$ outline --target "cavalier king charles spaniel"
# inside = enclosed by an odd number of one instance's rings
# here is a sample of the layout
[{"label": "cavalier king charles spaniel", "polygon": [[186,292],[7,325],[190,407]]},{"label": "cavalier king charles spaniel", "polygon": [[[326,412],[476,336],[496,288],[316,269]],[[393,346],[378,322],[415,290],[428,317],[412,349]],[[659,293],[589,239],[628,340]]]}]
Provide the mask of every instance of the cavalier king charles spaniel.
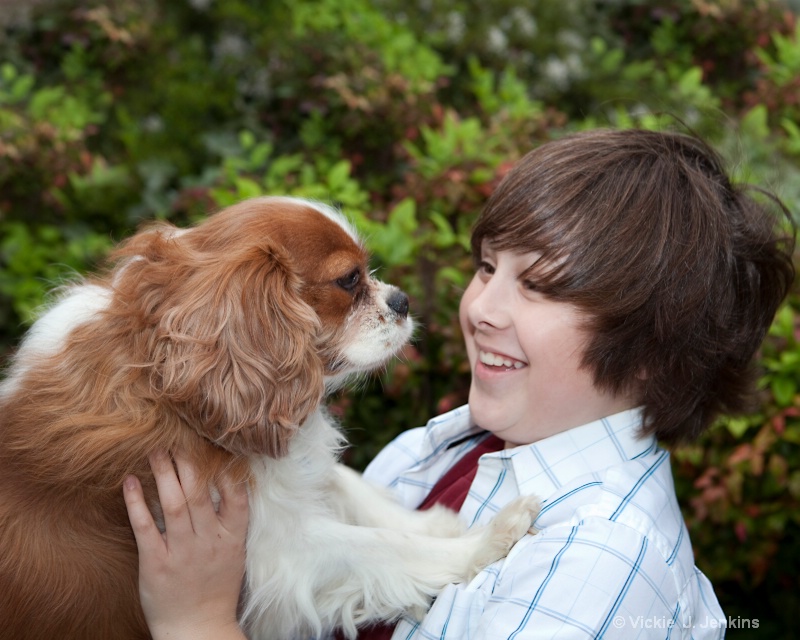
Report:
[{"label": "cavalier king charles spaniel", "polygon": [[0,388],[0,637],[17,640],[121,640],[150,638],[138,600],[137,551],[122,495],[123,478],[132,473],[141,478],[153,513],[160,516],[155,485],[146,459],[157,450],[181,451],[196,466],[205,486],[213,487],[224,472],[248,484],[251,511],[241,618],[249,637],[293,640],[339,629],[352,638],[358,624],[397,618],[404,610],[424,611],[433,596],[447,583],[462,581],[505,554],[530,527],[538,505],[530,498],[517,499],[487,527],[468,531],[455,514],[442,508],[423,512],[408,511],[337,462],[344,438],[321,406],[324,396],[352,376],[379,368],[405,344],[413,331],[406,294],[371,277],[366,251],[343,215],[325,205],[292,198],[263,196],[231,206],[189,230],[162,223],[140,231],[114,251],[108,273],[66,287],[21,343]]}]

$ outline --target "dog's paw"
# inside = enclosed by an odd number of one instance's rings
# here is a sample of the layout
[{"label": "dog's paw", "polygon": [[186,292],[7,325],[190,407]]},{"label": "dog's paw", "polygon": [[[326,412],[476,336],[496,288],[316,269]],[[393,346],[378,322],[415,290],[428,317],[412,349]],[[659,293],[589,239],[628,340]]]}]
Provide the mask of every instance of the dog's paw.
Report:
[{"label": "dog's paw", "polygon": [[508,537],[508,546],[507,551],[520,539],[527,533],[536,534],[533,524],[541,509],[541,504],[538,498],[534,496],[519,496],[504,507],[493,520],[489,526],[501,536],[504,532]]},{"label": "dog's paw", "polygon": [[488,526],[481,530],[483,543],[473,558],[470,577],[473,577],[486,566],[506,556],[512,547],[527,533],[536,534],[533,524],[540,510],[540,501],[535,496],[519,496],[503,508],[491,522]]}]

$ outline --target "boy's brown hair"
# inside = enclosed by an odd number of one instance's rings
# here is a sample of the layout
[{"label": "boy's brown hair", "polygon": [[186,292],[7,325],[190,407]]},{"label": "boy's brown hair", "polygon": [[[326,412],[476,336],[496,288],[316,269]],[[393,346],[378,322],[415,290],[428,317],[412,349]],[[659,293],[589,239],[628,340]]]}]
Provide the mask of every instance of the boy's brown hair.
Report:
[{"label": "boy's brown hair", "polygon": [[[748,409],[753,387],[752,360],[794,278],[792,258],[794,231],[788,211],[778,199],[756,188],[731,184],[718,155],[701,140],[686,135],[639,130],[597,130],[572,135],[543,145],[526,155],[498,186],[481,215],[472,236],[473,254],[478,261],[484,239],[498,250],[541,253],[543,258],[532,269],[538,290],[552,299],[572,303],[585,312],[590,339],[582,363],[593,372],[596,386],[616,393],[630,393],[644,407],[644,429],[668,444],[696,438],[720,413],[736,414]],[[763,205],[748,196],[754,190],[767,196]]]}]

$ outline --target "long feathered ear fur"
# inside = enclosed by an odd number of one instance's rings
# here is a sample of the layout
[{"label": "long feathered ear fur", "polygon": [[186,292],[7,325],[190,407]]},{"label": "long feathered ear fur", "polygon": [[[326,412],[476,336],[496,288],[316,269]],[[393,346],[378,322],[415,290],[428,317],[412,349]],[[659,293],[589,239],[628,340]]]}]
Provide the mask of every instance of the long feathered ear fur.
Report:
[{"label": "long feathered ear fur", "polygon": [[152,387],[173,404],[182,419],[208,439],[234,453],[285,456],[293,434],[320,403],[324,389],[323,365],[317,353],[318,319],[313,309],[301,298],[301,283],[291,267],[291,256],[265,239],[236,240],[220,250],[219,237],[206,243],[201,228],[185,233],[164,226],[136,235],[117,252],[117,257],[129,256],[118,282],[118,290],[132,286],[128,303],[142,306],[143,322],[151,327]]}]

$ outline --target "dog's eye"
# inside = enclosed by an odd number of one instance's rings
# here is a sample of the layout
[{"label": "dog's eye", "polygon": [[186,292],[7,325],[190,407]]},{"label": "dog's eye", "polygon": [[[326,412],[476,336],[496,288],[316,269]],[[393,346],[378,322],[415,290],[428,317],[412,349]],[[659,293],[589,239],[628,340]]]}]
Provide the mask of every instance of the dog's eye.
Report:
[{"label": "dog's eye", "polygon": [[336,280],[336,284],[347,292],[352,292],[358,284],[360,280],[360,270],[357,268],[348,274]]}]

